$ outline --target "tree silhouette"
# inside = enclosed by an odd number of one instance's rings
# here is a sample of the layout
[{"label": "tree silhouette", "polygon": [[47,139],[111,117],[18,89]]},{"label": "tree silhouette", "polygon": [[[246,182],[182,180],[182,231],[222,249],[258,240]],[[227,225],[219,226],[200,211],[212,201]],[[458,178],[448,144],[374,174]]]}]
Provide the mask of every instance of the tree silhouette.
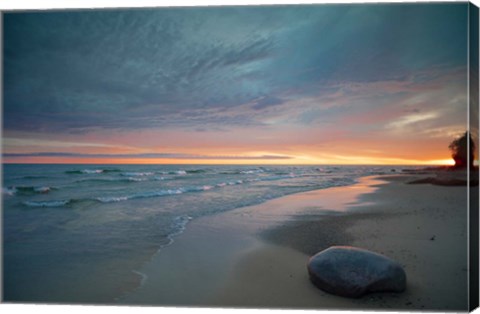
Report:
[{"label": "tree silhouette", "polygon": [[475,147],[474,141],[467,130],[462,136],[452,141],[449,147],[452,153],[452,157],[455,162],[454,168],[460,168],[473,167],[474,154],[473,154]]}]

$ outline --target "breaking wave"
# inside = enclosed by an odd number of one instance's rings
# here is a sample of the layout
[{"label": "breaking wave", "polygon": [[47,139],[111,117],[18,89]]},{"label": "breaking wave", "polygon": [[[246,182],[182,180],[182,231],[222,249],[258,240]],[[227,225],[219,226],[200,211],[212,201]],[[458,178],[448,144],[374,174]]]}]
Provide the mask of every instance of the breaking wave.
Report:
[{"label": "breaking wave", "polygon": [[26,205],[26,206],[33,207],[59,207],[64,206],[71,202],[71,200],[54,200],[52,201],[26,201],[22,203]]},{"label": "breaking wave", "polygon": [[10,187],[2,188],[2,194],[11,196],[19,194],[36,194],[34,193],[44,194],[48,193],[54,188],[47,186],[12,186]]},{"label": "breaking wave", "polygon": [[121,172],[121,170],[119,169],[85,169],[81,170],[69,170],[64,172],[67,174],[93,174],[108,173],[112,173]]}]

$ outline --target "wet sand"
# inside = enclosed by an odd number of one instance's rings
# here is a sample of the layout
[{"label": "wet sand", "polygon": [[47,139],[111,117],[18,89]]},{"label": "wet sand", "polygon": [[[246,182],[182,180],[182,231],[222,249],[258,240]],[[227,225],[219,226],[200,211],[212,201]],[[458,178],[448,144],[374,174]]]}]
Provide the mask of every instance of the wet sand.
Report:
[{"label": "wet sand", "polygon": [[[264,203],[193,221],[184,233],[176,238],[174,244],[163,249],[140,271],[148,277],[141,287],[118,302],[126,304],[226,307],[346,309],[381,309],[464,311],[468,306],[467,223],[467,188],[460,186],[449,187],[426,184],[406,184],[415,178],[409,176],[372,177],[362,178],[358,184],[290,195]],[[314,287],[309,281],[306,266],[309,256],[332,245],[352,245],[385,254],[403,265],[407,274],[407,290],[402,294],[388,293],[371,294],[359,299],[349,299],[328,294]]]}]

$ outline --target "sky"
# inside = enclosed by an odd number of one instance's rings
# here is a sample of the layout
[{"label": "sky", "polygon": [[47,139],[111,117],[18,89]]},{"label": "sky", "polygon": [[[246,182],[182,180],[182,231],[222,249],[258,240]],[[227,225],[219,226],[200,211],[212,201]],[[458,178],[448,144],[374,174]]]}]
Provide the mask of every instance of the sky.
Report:
[{"label": "sky", "polygon": [[468,3],[438,3],[434,4],[368,4],[170,8],[152,9],[57,11],[5,13],[3,17],[3,162],[43,163],[311,164],[434,164],[450,162],[448,144],[467,129],[467,93]]}]

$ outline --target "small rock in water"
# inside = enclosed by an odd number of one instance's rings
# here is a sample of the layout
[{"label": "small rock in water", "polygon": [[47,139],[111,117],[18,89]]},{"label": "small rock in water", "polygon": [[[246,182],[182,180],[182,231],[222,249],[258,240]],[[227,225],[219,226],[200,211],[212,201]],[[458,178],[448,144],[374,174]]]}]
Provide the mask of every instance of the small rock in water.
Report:
[{"label": "small rock in water", "polygon": [[379,292],[383,291],[398,292],[404,291],[406,287],[406,275],[402,267],[396,262],[385,256],[366,250],[353,247],[339,246],[333,246],[311,257],[308,264],[308,270],[312,283],[319,288],[327,292],[338,295],[349,297],[359,297],[370,292]]}]

